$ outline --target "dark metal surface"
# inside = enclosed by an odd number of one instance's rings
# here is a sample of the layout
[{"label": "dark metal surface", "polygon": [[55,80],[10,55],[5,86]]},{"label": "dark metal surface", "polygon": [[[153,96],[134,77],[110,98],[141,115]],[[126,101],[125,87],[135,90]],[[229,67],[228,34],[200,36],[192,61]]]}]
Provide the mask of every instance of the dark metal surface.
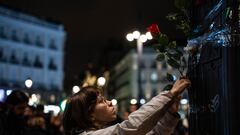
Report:
[{"label": "dark metal surface", "polygon": [[[240,120],[240,71],[240,65],[239,24],[238,9],[239,3],[235,0],[228,1],[224,0],[225,5],[222,5],[222,8],[229,6],[233,12],[232,17],[229,21],[221,12],[213,21],[218,27],[218,31],[213,31],[205,30],[204,33],[200,33],[198,46],[200,46],[201,50],[198,55],[191,55],[189,58],[188,76],[192,83],[192,87],[188,90],[189,94],[190,106],[189,122],[190,127],[189,131],[191,135],[239,135],[240,131],[237,126]],[[201,22],[206,14],[211,11],[220,0],[211,0],[205,2],[206,5],[198,6],[196,9],[192,10],[192,15],[195,15],[192,21],[193,22],[192,26],[197,26],[205,23]],[[211,35],[213,35],[224,29],[229,29],[226,33],[222,33],[225,37],[217,36],[206,36],[207,33],[213,33]]]}]

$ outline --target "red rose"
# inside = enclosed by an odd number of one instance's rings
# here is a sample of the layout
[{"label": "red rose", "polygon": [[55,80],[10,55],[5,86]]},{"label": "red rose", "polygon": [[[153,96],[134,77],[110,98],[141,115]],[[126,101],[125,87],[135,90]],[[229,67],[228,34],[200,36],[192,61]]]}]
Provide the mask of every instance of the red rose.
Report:
[{"label": "red rose", "polygon": [[154,37],[160,34],[160,31],[157,24],[154,24],[150,25],[147,29],[152,35]]},{"label": "red rose", "polygon": [[205,0],[196,0],[195,3],[197,6],[200,5],[202,5],[203,4]]}]

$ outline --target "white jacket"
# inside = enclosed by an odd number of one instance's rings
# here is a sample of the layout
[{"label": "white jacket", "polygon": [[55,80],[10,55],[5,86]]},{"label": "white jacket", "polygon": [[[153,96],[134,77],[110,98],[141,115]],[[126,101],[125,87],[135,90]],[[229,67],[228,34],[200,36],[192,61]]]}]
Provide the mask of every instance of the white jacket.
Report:
[{"label": "white jacket", "polygon": [[142,106],[136,111],[132,113],[129,115],[128,120],[126,120],[120,123],[109,127],[94,131],[85,131],[79,135],[170,135],[173,131],[178,122],[179,118],[167,112],[168,109],[171,105],[173,101],[173,97],[171,93],[169,92],[164,92],[162,93],[161,93],[155,97],[150,101]]}]

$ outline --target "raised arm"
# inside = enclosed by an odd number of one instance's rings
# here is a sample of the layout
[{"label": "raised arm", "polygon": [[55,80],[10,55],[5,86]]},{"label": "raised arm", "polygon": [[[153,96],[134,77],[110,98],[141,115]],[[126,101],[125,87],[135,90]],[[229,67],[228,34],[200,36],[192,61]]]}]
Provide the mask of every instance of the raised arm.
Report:
[{"label": "raised arm", "polygon": [[[139,108],[138,110],[134,112],[129,115],[128,120],[126,120],[119,124],[114,125],[110,127],[102,129],[95,131],[84,132],[83,134],[94,135],[145,135],[153,129],[161,118],[165,115],[167,111],[171,106],[174,102],[174,98],[184,91],[184,89],[190,85],[190,84],[189,80],[185,79],[180,79],[182,80],[177,80],[173,87],[170,91],[166,91],[161,93],[155,97],[147,103]],[[162,122],[166,124],[163,120]]]},{"label": "raised arm", "polygon": [[171,135],[173,132],[180,118],[180,115],[178,114],[179,104],[181,98],[180,96],[177,98],[175,98],[175,101],[173,105],[169,109],[162,119],[160,119],[154,128],[148,133],[146,134],[149,135]]}]

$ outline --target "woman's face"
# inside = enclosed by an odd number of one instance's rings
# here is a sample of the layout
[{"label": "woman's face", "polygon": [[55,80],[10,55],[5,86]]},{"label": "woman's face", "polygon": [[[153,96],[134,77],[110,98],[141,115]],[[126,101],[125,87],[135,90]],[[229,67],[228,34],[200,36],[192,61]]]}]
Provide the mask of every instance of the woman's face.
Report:
[{"label": "woman's face", "polygon": [[116,119],[116,111],[112,104],[112,102],[107,100],[103,97],[102,96],[98,96],[98,98],[97,103],[95,107],[92,115],[95,120],[100,123],[107,123],[112,121]]}]

